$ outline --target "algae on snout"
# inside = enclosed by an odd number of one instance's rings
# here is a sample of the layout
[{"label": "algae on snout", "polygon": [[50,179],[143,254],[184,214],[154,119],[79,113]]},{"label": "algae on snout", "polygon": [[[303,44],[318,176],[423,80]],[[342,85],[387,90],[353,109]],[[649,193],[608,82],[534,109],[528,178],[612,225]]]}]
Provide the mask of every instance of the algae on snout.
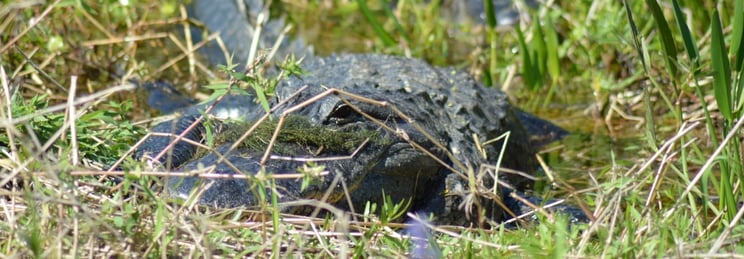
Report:
[{"label": "algae on snout", "polygon": [[[366,141],[381,142],[387,141],[378,131],[369,129],[342,130],[342,128],[325,125],[315,125],[308,118],[295,115],[287,116],[271,149],[272,153],[283,155],[312,155],[316,156],[321,154],[334,155],[343,155],[350,154]],[[265,151],[278,124],[278,120],[262,122],[238,147],[254,151]],[[256,122],[232,122],[227,124],[225,129],[215,137],[215,144],[230,143],[239,139]]]}]

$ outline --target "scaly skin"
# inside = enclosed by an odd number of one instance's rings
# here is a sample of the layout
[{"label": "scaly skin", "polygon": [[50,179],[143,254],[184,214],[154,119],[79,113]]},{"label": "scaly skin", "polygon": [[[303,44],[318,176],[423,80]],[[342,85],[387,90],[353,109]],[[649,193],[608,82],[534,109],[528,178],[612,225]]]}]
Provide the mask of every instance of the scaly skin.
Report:
[{"label": "scaly skin", "polygon": [[[499,179],[517,189],[501,188],[493,193],[494,179],[488,174],[477,174],[483,166],[496,164],[502,154],[501,167],[534,174],[537,166],[533,144],[542,144],[561,137],[566,132],[553,125],[513,108],[500,90],[482,87],[468,75],[449,68],[435,68],[418,59],[369,54],[361,55],[347,54],[322,58],[313,57],[307,52],[301,52],[307,56],[302,66],[310,74],[291,78],[280,83],[271,105],[287,102],[272,113],[275,121],[284,112],[332,88],[388,104],[379,106],[337,94],[327,96],[292,113],[329,132],[375,131],[375,138],[367,143],[350,159],[336,159],[318,162],[330,173],[302,190],[300,180],[276,179],[277,190],[263,189],[270,196],[278,193],[277,199],[282,203],[305,199],[321,199],[330,194],[324,201],[343,209],[360,212],[368,201],[382,205],[384,193],[394,201],[411,200],[410,211],[432,213],[436,223],[464,225],[479,224],[486,220],[498,222],[510,217],[498,204],[503,203],[516,214],[530,209],[508,195],[513,191],[525,190],[532,180],[516,174],[499,173]],[[184,197],[204,182],[212,186],[201,194],[198,202],[219,207],[254,206],[260,202],[256,182],[250,179],[202,179],[195,177],[169,177],[167,181],[170,195]],[[246,50],[249,43],[241,33],[251,35],[250,25],[244,21],[225,24],[225,16],[240,15],[223,4],[195,7],[192,15],[204,21],[208,28],[225,33],[225,39],[229,49]],[[219,159],[218,154],[198,152],[196,146],[178,141],[169,153],[156,162],[169,170],[188,171],[215,164]],[[266,147],[254,148],[243,147],[231,152],[211,172],[221,174],[242,174],[251,176],[262,170],[260,162]],[[201,122],[190,131],[184,132],[202,113],[208,105],[194,105],[186,109],[179,119],[154,126],[153,132],[182,134],[188,139],[202,143],[207,130]],[[264,114],[263,109],[248,96],[227,96],[210,114],[228,114],[243,121],[253,122]],[[317,144],[309,145],[296,142],[275,143],[291,150],[293,159],[322,158],[336,158],[347,156],[350,152],[330,151]],[[173,137],[151,137],[137,150],[135,157],[154,156],[171,144]],[[265,165],[265,171],[277,175],[296,173],[306,162],[271,159]],[[510,132],[505,152],[501,154],[502,140],[478,149],[476,145],[498,137]],[[344,103],[343,99],[393,130],[388,130],[361,115]],[[312,208],[305,206],[284,206],[284,212],[308,214]],[[581,212],[571,207],[561,207],[576,220],[587,220]],[[232,143],[228,142],[215,148],[219,154],[225,154]],[[209,18],[216,7],[224,9],[218,19]],[[475,186],[466,178],[467,171],[476,172]],[[524,198],[539,204],[541,199],[520,195]],[[549,137],[535,139],[535,134]],[[217,55],[206,53],[210,60]],[[287,43],[301,48],[301,44]]]},{"label": "scaly skin", "polygon": [[[467,224],[462,209],[457,207],[468,189],[465,179],[449,170],[448,166],[462,173],[469,168],[477,169],[484,164],[496,164],[501,147],[501,141],[483,147],[487,159],[478,152],[473,137],[477,136],[480,144],[510,131],[509,141],[501,163],[502,167],[533,174],[536,168],[534,153],[526,132],[502,92],[481,86],[467,75],[450,69],[433,67],[420,60],[372,54],[368,55],[343,55],[308,60],[302,67],[310,73],[301,77],[293,77],[280,84],[272,104],[287,101],[273,113],[278,116],[287,110],[325,91],[324,87],[337,89],[379,101],[386,101],[388,106],[379,106],[346,97],[351,104],[395,130],[404,132],[408,139],[432,153],[436,160],[415,147],[395,133],[386,130],[355,112],[342,102],[343,95],[330,95],[292,113],[308,120],[311,124],[324,127],[329,131],[356,131],[365,130],[377,132],[378,138],[388,141],[370,141],[351,159],[320,162],[331,173],[316,184],[302,191],[297,180],[277,180],[281,195],[280,201],[288,201],[304,198],[319,198],[328,188],[334,188],[329,202],[345,209],[361,209],[367,201],[382,203],[382,191],[394,200],[413,199],[411,210],[433,212],[438,215],[442,223]],[[249,181],[241,179],[218,179],[201,197],[200,202],[221,207],[252,206],[258,203]],[[173,155],[163,157],[160,162],[170,169],[189,170],[198,168],[198,164],[211,165],[217,161],[217,155],[211,154],[195,159],[196,147],[181,141],[173,150]],[[258,150],[242,148],[228,156],[228,160],[242,172],[236,172],[226,163],[219,164],[214,172],[224,174],[253,174],[260,171],[260,158],[265,148]],[[236,110],[242,119],[253,121],[264,113],[248,96],[229,96],[213,109],[211,114],[226,113],[230,109]],[[158,125],[152,131],[182,133],[199,115],[205,105],[190,107],[179,120]],[[169,180],[170,192],[177,196],[186,196],[199,181],[194,176],[184,179],[173,177]],[[276,174],[296,173],[296,169],[305,163],[300,161],[268,160],[267,171]],[[138,158],[149,152],[151,157],[165,148],[172,139],[166,137],[152,137],[137,152]],[[305,148],[296,148],[295,157],[338,157],[350,154],[335,152],[312,153]],[[502,179],[516,186],[522,186],[529,182],[523,177],[511,174],[501,174]],[[195,141],[201,141],[205,132],[204,125],[199,125],[185,136]],[[335,175],[340,175],[351,194],[348,202],[340,185],[331,186]],[[495,205],[483,206],[489,210],[489,218],[497,221],[503,218],[501,210]],[[493,181],[488,176],[482,180],[484,187],[490,187]],[[301,213],[306,208],[286,208],[289,212]],[[409,120],[395,113],[392,106],[402,112]],[[232,142],[218,148],[223,153]],[[446,150],[437,147],[434,143],[440,143]],[[281,143],[285,145],[300,145],[296,143]],[[301,88],[307,86],[304,90],[293,96]],[[416,128],[424,129],[425,135]]]}]

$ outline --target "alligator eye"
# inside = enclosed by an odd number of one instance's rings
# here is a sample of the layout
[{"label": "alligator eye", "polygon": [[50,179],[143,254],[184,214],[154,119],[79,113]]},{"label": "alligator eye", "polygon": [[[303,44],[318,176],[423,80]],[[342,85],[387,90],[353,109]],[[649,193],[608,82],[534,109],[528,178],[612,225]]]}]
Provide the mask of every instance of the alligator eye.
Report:
[{"label": "alligator eye", "polygon": [[[362,103],[356,103],[350,105],[343,103],[337,105],[331,113],[327,116],[326,121],[327,122],[338,124],[346,124],[354,122],[369,121],[365,116],[369,116],[378,120],[385,122],[399,122],[399,117],[392,113],[388,108]],[[365,114],[364,116],[356,111],[359,110]]]},{"label": "alligator eye", "polygon": [[346,104],[338,104],[334,109],[327,117],[327,121],[334,123],[339,124],[347,123],[351,121],[358,120],[360,116],[353,108]]}]

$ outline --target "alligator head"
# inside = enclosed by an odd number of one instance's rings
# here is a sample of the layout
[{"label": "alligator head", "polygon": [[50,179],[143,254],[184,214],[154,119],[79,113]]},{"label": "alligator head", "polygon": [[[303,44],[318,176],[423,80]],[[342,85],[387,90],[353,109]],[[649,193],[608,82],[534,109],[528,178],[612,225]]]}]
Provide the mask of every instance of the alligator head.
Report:
[{"label": "alligator head", "polygon": [[[215,132],[217,139],[226,144],[216,145],[211,152],[199,151],[196,145],[183,141],[171,144],[174,137],[152,136],[137,150],[136,157],[152,156],[165,150],[169,155],[157,159],[167,168],[185,172],[205,169],[212,174],[247,176],[228,178],[206,178],[195,176],[168,177],[169,192],[176,197],[186,197],[198,191],[199,202],[220,207],[254,206],[275,195],[279,202],[289,202],[301,199],[320,200],[344,209],[360,210],[366,202],[383,203],[383,193],[395,202],[410,201],[412,210],[431,212],[438,216],[440,223],[464,224],[468,222],[463,204],[476,192],[475,184],[486,190],[494,187],[496,178],[518,189],[531,181],[522,174],[498,174],[496,169],[468,180],[466,173],[476,171],[486,165],[496,165],[530,174],[536,170],[535,153],[516,110],[512,109],[502,92],[482,87],[465,74],[449,69],[432,67],[420,60],[378,55],[344,55],[310,60],[303,65],[310,75],[291,78],[281,83],[273,101],[273,111],[269,116],[248,96],[228,96],[218,103],[192,106],[179,119],[158,125],[151,131],[181,135],[194,142],[205,142],[207,132]],[[308,169],[308,161],[321,166],[326,174],[308,185],[294,176]],[[489,219],[499,221],[504,213],[491,199],[499,199],[500,193],[479,203]],[[199,118],[205,111],[215,117],[230,117],[238,121],[216,123],[220,126],[210,130]],[[258,185],[254,177],[268,174],[275,176],[276,189]],[[287,212],[306,213],[308,206],[285,206]],[[481,144],[504,136],[509,137],[485,146]],[[252,131],[248,130],[259,121],[264,125]]]}]

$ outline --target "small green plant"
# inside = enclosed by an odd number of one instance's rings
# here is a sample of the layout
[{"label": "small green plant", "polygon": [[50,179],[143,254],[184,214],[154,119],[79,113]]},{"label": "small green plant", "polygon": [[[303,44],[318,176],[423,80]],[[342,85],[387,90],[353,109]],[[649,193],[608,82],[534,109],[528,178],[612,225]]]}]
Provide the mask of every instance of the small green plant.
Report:
[{"label": "small green plant", "polygon": [[[239,64],[233,64],[229,59],[227,65],[219,65],[218,69],[230,76],[229,83],[216,83],[204,86],[214,92],[203,103],[211,102],[228,93],[248,95],[253,95],[266,112],[270,112],[269,102],[266,96],[273,96],[275,89],[280,81],[290,76],[299,76],[305,73],[300,66],[301,60],[297,60],[294,55],[290,55],[282,62],[278,66],[280,70],[279,74],[272,78],[264,78],[262,66],[263,68],[267,53],[264,53],[259,55],[255,62],[246,68],[246,71],[240,72],[234,70]],[[252,92],[245,91],[252,88]]]}]

